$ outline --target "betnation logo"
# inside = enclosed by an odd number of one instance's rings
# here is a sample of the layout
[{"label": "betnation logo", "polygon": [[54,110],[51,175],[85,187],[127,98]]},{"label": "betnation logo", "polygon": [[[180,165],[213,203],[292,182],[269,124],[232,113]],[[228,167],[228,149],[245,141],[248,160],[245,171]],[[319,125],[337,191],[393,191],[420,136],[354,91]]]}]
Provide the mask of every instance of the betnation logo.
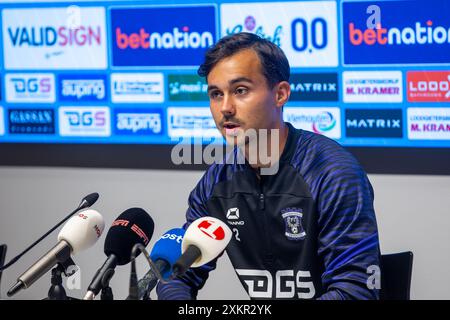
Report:
[{"label": "betnation logo", "polygon": [[405,45],[417,44],[421,45],[428,44],[439,44],[450,43],[450,28],[441,25],[435,26],[433,25],[433,21],[429,20],[424,24],[419,21],[415,22],[412,26],[403,28],[389,27],[384,27],[380,24],[374,29],[364,28],[360,29],[356,28],[354,23],[349,23],[349,38],[351,43],[356,46],[363,44],[372,45],[376,44],[385,46],[394,45]]},{"label": "betnation logo", "polygon": [[366,2],[346,1],[342,3],[343,13],[342,21],[343,25],[343,48],[344,64],[425,64],[450,63],[450,57],[448,53],[450,49],[450,25],[448,17],[448,0],[432,0],[394,1],[382,1]]},{"label": "betnation logo", "polygon": [[191,48],[195,49],[200,48],[207,48],[213,44],[213,35],[209,32],[202,32],[202,33],[191,31],[189,26],[184,26],[181,28],[174,27],[170,32],[165,32],[161,33],[157,32],[149,32],[143,27],[139,29],[139,32],[127,34],[119,28],[115,29],[116,37],[116,44],[118,48],[123,49],[131,48],[129,49],[178,49]]}]

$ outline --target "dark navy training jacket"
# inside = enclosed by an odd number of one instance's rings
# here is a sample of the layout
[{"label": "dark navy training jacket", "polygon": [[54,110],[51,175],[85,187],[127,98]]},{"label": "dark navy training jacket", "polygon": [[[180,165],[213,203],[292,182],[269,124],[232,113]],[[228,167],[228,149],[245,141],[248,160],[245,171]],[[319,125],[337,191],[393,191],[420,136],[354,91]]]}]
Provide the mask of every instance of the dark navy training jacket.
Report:
[{"label": "dark navy training jacket", "polygon": [[[373,271],[379,267],[379,245],[376,220],[373,205],[373,190],[366,174],[354,157],[336,142],[324,136],[298,129],[287,123],[289,130],[288,139],[280,158],[278,172],[273,175],[262,175],[260,179],[253,168],[247,163],[212,164],[189,196],[189,207],[187,211],[185,229],[192,221],[205,216],[212,216],[226,222],[233,231],[233,236],[226,250],[239,279],[252,299],[377,299],[379,295],[373,280]],[[198,289],[203,287],[209,272],[215,268],[217,259],[201,267],[189,269],[186,274],[166,284],[158,284],[157,291],[158,299],[196,299]]]}]

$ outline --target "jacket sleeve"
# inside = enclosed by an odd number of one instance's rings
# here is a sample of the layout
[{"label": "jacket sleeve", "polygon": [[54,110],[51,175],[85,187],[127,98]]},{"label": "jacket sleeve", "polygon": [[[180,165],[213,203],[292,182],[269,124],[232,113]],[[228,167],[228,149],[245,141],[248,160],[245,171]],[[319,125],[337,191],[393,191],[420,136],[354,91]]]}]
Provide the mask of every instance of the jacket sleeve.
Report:
[{"label": "jacket sleeve", "polygon": [[324,171],[317,186],[317,205],[319,213],[319,224],[318,253],[324,263],[325,270],[322,276],[322,282],[325,293],[318,299],[379,299],[379,290],[370,279],[372,267],[379,268],[380,253],[377,227],[373,205],[374,196],[372,187],[364,171],[353,157],[342,154],[336,157],[334,164]]},{"label": "jacket sleeve", "polygon": [[[209,272],[216,268],[216,262],[218,257],[210,262],[200,267],[195,268],[191,268],[183,275],[178,277],[171,281],[164,284],[158,283],[156,290],[157,294],[159,300],[195,300],[198,292],[204,285],[209,275]],[[188,202],[189,206],[186,213],[186,222],[183,227],[185,230],[194,220],[208,215],[205,204],[208,197],[208,194],[212,187],[212,181],[208,178],[210,175],[207,171],[195,188],[190,194]]]}]

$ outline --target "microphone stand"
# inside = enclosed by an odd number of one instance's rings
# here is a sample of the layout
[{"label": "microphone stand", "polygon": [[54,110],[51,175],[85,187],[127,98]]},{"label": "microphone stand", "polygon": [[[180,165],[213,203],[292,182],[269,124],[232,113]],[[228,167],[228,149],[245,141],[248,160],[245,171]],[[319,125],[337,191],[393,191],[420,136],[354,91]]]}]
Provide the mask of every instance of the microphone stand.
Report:
[{"label": "microphone stand", "polygon": [[48,297],[43,300],[77,300],[71,297],[67,297],[66,292],[62,283],[62,273],[67,277],[69,277],[77,272],[78,268],[73,260],[69,256],[69,258],[62,262],[58,262],[57,266],[52,269],[51,274],[52,274],[51,279],[51,286],[48,292]]}]

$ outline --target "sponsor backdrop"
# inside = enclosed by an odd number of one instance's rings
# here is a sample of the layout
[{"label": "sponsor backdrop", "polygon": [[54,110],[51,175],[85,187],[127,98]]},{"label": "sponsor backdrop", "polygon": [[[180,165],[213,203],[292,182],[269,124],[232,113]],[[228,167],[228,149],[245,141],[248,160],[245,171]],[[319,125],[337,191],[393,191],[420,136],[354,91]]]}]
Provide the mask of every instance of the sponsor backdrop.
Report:
[{"label": "sponsor backdrop", "polygon": [[205,79],[198,77],[196,71],[207,49],[223,36],[243,31],[255,33],[273,42],[284,50],[290,62],[292,95],[284,113],[285,120],[297,127],[325,135],[348,147],[450,147],[450,0],[338,1],[244,1],[197,1],[139,1],[132,5],[127,1],[109,1],[1,4],[0,83],[0,143],[26,143],[174,144],[184,137],[212,139],[219,136],[210,113]]}]

